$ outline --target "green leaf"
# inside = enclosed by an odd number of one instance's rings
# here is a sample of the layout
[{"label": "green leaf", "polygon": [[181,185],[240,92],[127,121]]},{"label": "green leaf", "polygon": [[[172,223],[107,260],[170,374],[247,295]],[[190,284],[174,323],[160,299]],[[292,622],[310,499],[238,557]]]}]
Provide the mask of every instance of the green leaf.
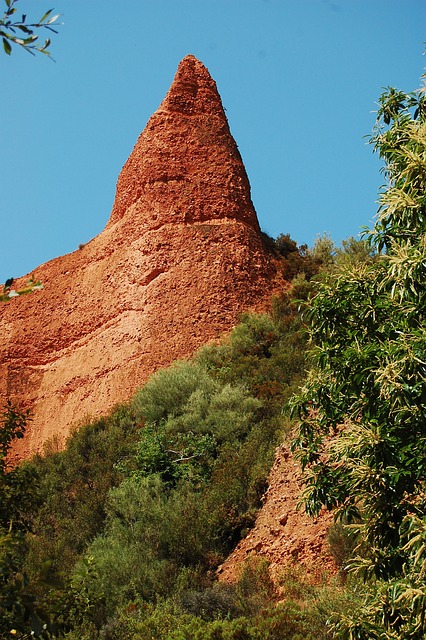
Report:
[{"label": "green leaf", "polygon": [[29,28],[24,25],[17,25],[17,28],[21,31],[28,34],[31,34],[32,32]]},{"label": "green leaf", "polygon": [[58,14],[49,19],[47,23],[48,25],[52,24],[59,18],[61,14]]},{"label": "green leaf", "polygon": [[54,9],[50,9],[40,18],[39,23],[40,24],[44,23],[47,18],[49,17],[53,10]]},{"label": "green leaf", "polygon": [[50,39],[46,39],[45,44],[37,50],[41,53],[43,53],[49,55],[51,54],[47,51],[47,49],[51,43]]},{"label": "green leaf", "polygon": [[32,35],[27,38],[26,38],[22,41],[19,42],[19,44],[22,44],[23,42],[23,46],[27,47],[33,44],[38,38],[37,36]]},{"label": "green leaf", "polygon": [[7,39],[3,37],[3,44],[4,50],[8,56],[9,55],[11,54],[11,49],[12,49],[10,44],[8,40]]}]

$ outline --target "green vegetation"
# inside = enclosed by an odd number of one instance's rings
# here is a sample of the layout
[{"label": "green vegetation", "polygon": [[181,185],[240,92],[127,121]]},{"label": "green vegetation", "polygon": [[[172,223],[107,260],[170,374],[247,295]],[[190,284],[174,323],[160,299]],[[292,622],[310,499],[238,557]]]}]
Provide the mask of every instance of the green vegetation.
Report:
[{"label": "green vegetation", "polygon": [[33,23],[28,22],[26,14],[22,14],[19,20],[16,15],[18,0],[5,0],[6,6],[3,15],[0,19],[0,36],[2,39],[4,52],[8,55],[11,55],[13,44],[18,45],[33,55],[37,52],[45,55],[50,56],[49,46],[51,41],[48,37],[42,45],[38,41],[39,37],[36,31],[46,30],[50,32],[57,33],[55,26],[60,15],[52,15],[53,9],[49,10],[37,21]]},{"label": "green vegetation", "polygon": [[25,287],[16,290],[11,288],[15,278],[9,278],[5,283],[3,287],[3,294],[0,295],[0,301],[4,302],[8,302],[12,298],[39,290],[44,289],[43,285],[40,280],[35,280],[33,275],[27,282]]},{"label": "green vegetation", "polygon": [[2,427],[0,431],[0,610],[1,628],[3,632],[9,631],[14,625],[14,620],[18,617],[32,620],[32,626],[37,629],[40,625],[40,619],[32,596],[27,589],[28,583],[26,574],[22,571],[21,560],[25,533],[28,529],[30,513],[34,505],[32,488],[33,474],[22,468],[12,470],[8,468],[7,455],[14,439],[23,437],[28,419],[28,413],[18,411],[8,402],[2,415]]},{"label": "green vegetation", "polygon": [[[350,241],[347,249],[337,250],[328,238],[319,238],[313,250],[300,249],[287,236],[284,242],[292,248],[295,275],[291,289],[274,300],[271,315],[247,314],[224,342],[202,348],[191,361],[179,362],[155,374],[127,405],[117,407],[110,416],[78,428],[61,452],[55,440],[47,444],[46,452],[5,475],[11,488],[5,503],[0,569],[5,600],[0,603],[0,635],[26,638],[32,631],[37,638],[67,637],[71,640],[170,638],[256,638],[330,639],[328,620],[361,604],[356,588],[315,589],[305,583],[302,573],[282,576],[286,602],[279,605],[264,562],[247,565],[237,585],[218,584],[215,570],[252,526],[263,495],[276,446],[285,437],[291,425],[286,405],[305,378],[305,337],[298,308],[309,308],[315,277],[312,264],[321,274],[338,271],[338,255],[370,255],[361,241]],[[10,445],[10,425],[24,424],[27,418],[8,406],[4,424],[5,444]],[[289,269],[282,248],[276,248],[283,257],[283,269]],[[331,544],[336,549],[342,545],[341,536]]]},{"label": "green vegetation", "polygon": [[[28,505],[20,504],[22,516],[15,530],[21,536],[19,552],[5,579],[9,586],[17,576],[25,582],[25,592],[31,597],[38,619],[47,625],[44,631],[24,609],[15,610],[0,623],[0,633],[7,635],[13,627],[23,637],[33,629],[39,635],[73,633],[75,638],[125,637],[139,633],[158,623],[162,612],[168,612],[170,638],[179,637],[177,630],[182,625],[182,637],[204,633],[235,637],[251,627],[252,613],[245,609],[235,589],[215,584],[215,569],[252,525],[264,492],[275,449],[287,430],[288,420],[281,410],[303,377],[304,343],[296,305],[287,293],[275,302],[274,316],[246,315],[224,343],[203,348],[191,362],[183,361],[155,374],[127,406],[118,407],[109,417],[81,427],[69,440],[65,451],[59,451],[54,441],[47,446],[45,454],[19,467],[19,474],[32,479]],[[271,606],[271,624],[277,624],[270,594],[267,606]],[[256,637],[251,630],[246,637]]]},{"label": "green vegetation", "polygon": [[309,321],[314,365],[296,405],[302,420],[296,444],[305,472],[307,486],[304,498],[309,513],[317,513],[322,505],[336,509],[336,515],[357,540],[349,561],[350,569],[362,575],[366,581],[364,603],[360,610],[345,617],[338,625],[340,637],[366,639],[425,638],[426,591],[424,577],[426,565],[426,529],[425,506],[426,457],[425,438],[426,410],[426,241],[426,99],[423,91],[410,95],[390,89],[381,98],[377,125],[372,138],[375,149],[384,161],[387,184],[381,193],[378,221],[369,236],[371,245],[384,253],[374,262],[351,265],[328,277],[321,283],[306,315]]},{"label": "green vegetation", "polygon": [[[426,105],[424,93],[407,94],[390,89],[382,97],[372,143],[384,162],[388,185],[383,189],[377,223],[365,240],[350,238],[338,249],[328,235],[318,237],[313,248],[300,247],[287,235],[264,240],[281,260],[284,275],[293,281],[290,289],[274,299],[270,315],[246,314],[224,342],[202,348],[191,361],[178,362],[152,376],[128,404],[117,407],[109,416],[83,426],[70,437],[64,452],[52,440],[43,454],[13,470],[7,468],[7,454],[14,438],[22,437],[29,417],[9,404],[5,409],[0,435],[0,637],[84,640],[332,640],[420,640],[426,636],[426,518],[425,514],[426,334],[425,310],[426,272]],[[290,402],[301,420],[294,443],[304,469],[306,485],[303,497],[307,511],[315,515],[324,506],[335,511],[337,523],[328,532],[331,549],[342,570],[342,584],[314,588],[296,565],[281,577],[280,588],[285,600],[279,602],[265,562],[252,558],[234,586],[217,582],[216,569],[253,524],[264,491],[276,447],[293,427],[287,408]]]}]

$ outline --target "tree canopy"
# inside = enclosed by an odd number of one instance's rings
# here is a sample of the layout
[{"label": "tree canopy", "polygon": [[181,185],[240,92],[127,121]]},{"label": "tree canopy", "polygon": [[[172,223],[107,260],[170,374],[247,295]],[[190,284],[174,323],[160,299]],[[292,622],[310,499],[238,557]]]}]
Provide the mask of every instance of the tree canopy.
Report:
[{"label": "tree canopy", "polygon": [[304,502],[308,513],[317,513],[323,505],[336,511],[336,515],[359,538],[350,566],[375,581],[364,611],[342,625],[348,638],[425,638],[426,589],[423,577],[426,566],[426,355],[426,102],[424,89],[409,94],[390,88],[381,96],[377,120],[371,141],[384,164],[385,185],[381,190],[377,220],[373,230],[367,233],[369,242],[381,255],[370,263],[346,266],[322,281],[306,314],[311,342],[312,367],[305,386],[294,405],[302,420],[294,447],[299,453],[306,480]]}]

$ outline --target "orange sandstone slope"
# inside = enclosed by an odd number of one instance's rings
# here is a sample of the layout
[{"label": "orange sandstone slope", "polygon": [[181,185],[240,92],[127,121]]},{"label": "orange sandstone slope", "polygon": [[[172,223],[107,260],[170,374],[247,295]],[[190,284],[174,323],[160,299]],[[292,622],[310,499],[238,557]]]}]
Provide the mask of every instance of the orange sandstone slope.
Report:
[{"label": "orange sandstone slope", "polygon": [[299,465],[290,451],[288,442],[284,442],[276,451],[275,460],[268,479],[268,489],[263,498],[263,506],[258,512],[254,526],[246,538],[242,539],[233,552],[218,569],[218,578],[224,582],[235,582],[240,576],[245,562],[251,558],[264,559],[268,561],[270,575],[281,596],[286,595],[280,582],[287,570],[298,569],[309,583],[320,583],[328,581],[338,574],[338,569],[332,555],[327,538],[329,528],[333,522],[333,513],[323,510],[318,518],[310,518],[303,510],[298,508],[303,488],[301,470]]},{"label": "orange sandstone slope", "polygon": [[[44,284],[44,289],[0,304],[0,402],[7,398],[32,411],[32,422],[18,452],[20,457],[36,452],[53,435],[64,441],[72,424],[105,413],[118,402],[126,401],[151,373],[179,358],[190,356],[199,346],[231,329],[244,310],[265,308],[278,282],[276,264],[263,245],[256,214],[251,201],[249,183],[238,149],[231,135],[216,86],[205,67],[194,56],[187,56],[180,64],[172,86],[156,113],[152,116],[120,174],[112,213],[105,230],[81,249],[37,267],[33,275]],[[28,275],[13,283],[16,289],[25,285]]]}]

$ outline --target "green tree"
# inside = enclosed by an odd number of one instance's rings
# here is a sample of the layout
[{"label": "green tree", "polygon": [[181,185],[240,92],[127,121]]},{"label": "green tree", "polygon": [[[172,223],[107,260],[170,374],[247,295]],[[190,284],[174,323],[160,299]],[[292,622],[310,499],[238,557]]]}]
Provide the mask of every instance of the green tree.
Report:
[{"label": "green tree", "polygon": [[329,275],[320,285],[307,315],[310,327],[312,367],[305,386],[294,404],[302,420],[294,447],[298,449],[306,480],[304,500],[307,511],[314,514],[324,505],[330,509],[358,535],[360,553],[352,561],[352,567],[376,582],[367,595],[365,607],[357,617],[343,621],[339,628],[343,638],[425,638],[426,591],[423,574],[426,568],[426,500],[425,496],[426,462],[426,105],[424,90],[408,94],[389,88],[381,97],[376,126],[371,141],[382,159],[387,183],[381,192],[377,223],[369,235],[370,244],[382,253],[374,262],[350,265]]},{"label": "green tree", "polygon": [[24,465],[12,469],[8,457],[13,441],[24,437],[27,423],[30,419],[28,411],[20,411],[9,400],[0,416],[0,534],[8,532],[11,528],[22,531],[27,528],[29,517],[35,498],[33,487],[34,472]]},{"label": "green tree", "polygon": [[[25,546],[24,534],[28,527],[28,517],[35,500],[33,485],[34,475],[24,467],[11,469],[8,463],[8,457],[13,441],[18,438],[23,438],[29,417],[28,411],[20,411],[8,400],[1,417],[0,436],[0,635],[8,636],[13,628],[15,632],[34,631],[36,636],[41,634],[45,621],[40,613],[38,605],[28,586],[28,577],[22,566],[22,559]],[[51,622],[47,620],[45,630],[49,627]]]},{"label": "green tree", "polygon": [[7,401],[6,405],[3,410],[2,419],[3,424],[0,430],[0,474],[4,476],[7,469],[7,456],[11,446],[12,441],[16,438],[23,438],[27,422],[29,417],[29,413],[17,410],[10,401]]},{"label": "green tree", "polygon": [[46,452],[44,457],[37,457],[12,469],[7,466],[7,455],[14,438],[23,437],[29,414],[16,409],[10,402],[3,413],[3,425],[0,429],[0,637],[10,637],[10,631],[15,629],[17,638],[39,637],[43,638],[60,637],[84,617],[92,619],[100,607],[100,603],[90,597],[86,587],[97,578],[89,558],[80,562],[78,569],[70,579],[70,570],[90,539],[101,529],[105,518],[104,504],[108,490],[122,479],[122,472],[116,467],[130,452],[137,427],[131,414],[125,407],[118,406],[110,416],[83,427],[71,439],[65,452]]},{"label": "green tree", "polygon": [[26,14],[22,14],[19,20],[16,14],[18,0],[5,0],[6,6],[2,17],[0,20],[0,36],[3,42],[3,48],[6,54],[10,55],[12,51],[12,44],[19,45],[33,55],[37,52],[50,56],[49,47],[51,43],[50,38],[46,38],[43,44],[40,44],[37,31],[46,30],[50,32],[57,33],[55,27],[60,14],[52,15],[54,9],[48,10],[37,22],[28,22]]}]

